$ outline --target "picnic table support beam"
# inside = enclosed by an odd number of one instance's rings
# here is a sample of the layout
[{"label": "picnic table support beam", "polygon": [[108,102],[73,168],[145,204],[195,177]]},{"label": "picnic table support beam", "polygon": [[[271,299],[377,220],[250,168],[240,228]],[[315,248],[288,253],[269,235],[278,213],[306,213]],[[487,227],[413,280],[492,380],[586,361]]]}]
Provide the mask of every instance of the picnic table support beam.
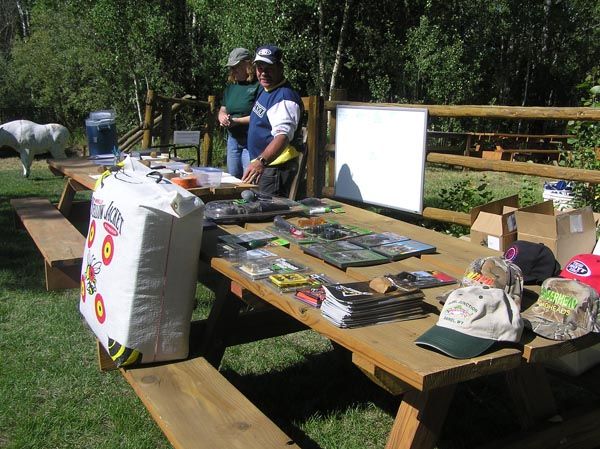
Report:
[{"label": "picnic table support beam", "polygon": [[220,279],[218,280],[217,287],[215,291],[215,299],[208,318],[206,328],[201,345],[201,355],[212,365],[218,369],[225,351],[228,334],[236,328],[236,321],[243,304],[232,291],[232,283],[228,278],[219,275]]},{"label": "picnic table support beam", "polygon": [[85,187],[72,179],[68,179],[62,191],[61,196],[57,205],[57,208],[61,213],[64,217],[69,217],[72,207],[74,198],[76,193],[80,191],[89,190]]},{"label": "picnic table support beam", "polygon": [[451,385],[424,392],[412,390],[404,395],[386,445],[386,449],[430,449],[434,447],[444,422],[457,385]]},{"label": "picnic table support beam", "polygon": [[506,379],[510,394],[515,405],[515,413],[523,430],[529,429],[536,424],[557,414],[557,407],[550,387],[545,369],[540,364],[527,364],[519,368],[506,372]]}]

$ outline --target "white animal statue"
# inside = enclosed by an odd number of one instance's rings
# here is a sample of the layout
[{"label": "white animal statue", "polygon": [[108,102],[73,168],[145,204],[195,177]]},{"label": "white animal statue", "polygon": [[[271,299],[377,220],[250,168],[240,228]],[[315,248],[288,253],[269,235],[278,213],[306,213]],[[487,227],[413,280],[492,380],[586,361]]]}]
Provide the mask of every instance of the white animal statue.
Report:
[{"label": "white animal statue", "polygon": [[69,140],[70,134],[67,128],[59,124],[39,124],[26,120],[16,120],[0,125],[0,147],[7,146],[12,148],[19,152],[21,161],[23,168],[23,176],[28,177],[34,156],[49,151],[54,159],[61,159],[66,157],[65,148]]}]

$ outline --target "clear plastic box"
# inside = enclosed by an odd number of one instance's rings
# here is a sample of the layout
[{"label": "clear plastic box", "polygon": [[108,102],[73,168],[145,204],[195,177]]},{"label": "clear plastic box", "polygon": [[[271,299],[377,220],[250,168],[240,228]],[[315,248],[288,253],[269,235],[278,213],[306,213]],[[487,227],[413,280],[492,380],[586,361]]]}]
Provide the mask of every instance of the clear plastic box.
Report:
[{"label": "clear plastic box", "polygon": [[198,185],[204,187],[219,187],[221,183],[222,173],[224,172],[220,169],[211,167],[194,167],[192,168],[194,176],[196,176],[198,180]]}]

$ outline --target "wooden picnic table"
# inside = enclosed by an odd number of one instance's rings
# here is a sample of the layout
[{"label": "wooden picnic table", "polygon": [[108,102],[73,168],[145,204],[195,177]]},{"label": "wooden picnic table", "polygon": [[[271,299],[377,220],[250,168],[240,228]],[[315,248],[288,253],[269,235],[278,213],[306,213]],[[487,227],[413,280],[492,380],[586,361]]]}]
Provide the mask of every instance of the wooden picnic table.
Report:
[{"label": "wooden picnic table", "polygon": [[533,134],[511,133],[479,132],[467,132],[465,151],[466,156],[470,155],[472,151],[479,152],[484,159],[501,160],[506,159],[513,161],[516,155],[521,154],[536,155],[536,154],[559,158],[561,154],[561,145],[563,150],[568,149],[567,140],[576,136],[563,134]]},{"label": "wooden picnic table", "polygon": [[[68,217],[70,213],[76,193],[82,191],[93,191],[97,181],[100,176],[105,170],[105,166],[98,162],[84,157],[76,157],[78,158],[58,159],[49,159],[47,162],[50,170],[58,176],[63,176],[67,179],[57,207],[62,214]],[[242,190],[257,187],[251,184],[239,182],[222,182],[219,187],[197,187],[188,190],[198,196],[204,201],[209,201],[222,199],[239,198]]]},{"label": "wooden picnic table", "polygon": [[[320,311],[275,290],[264,283],[249,280],[226,259],[213,258],[210,249],[204,248],[202,259],[218,273],[216,297],[203,333],[201,353],[213,366],[218,367],[226,347],[233,344],[260,339],[265,327],[256,322],[253,328],[245,318],[240,298],[253,298],[254,303],[273,309],[328,338],[351,353],[353,362],[372,380],[395,395],[403,392],[402,401],[389,434],[386,448],[433,448],[449,409],[456,386],[473,379],[500,373],[505,373],[510,396],[516,406],[516,414],[523,430],[523,441],[540,441],[542,446],[524,445],[515,447],[551,447],[559,436],[566,441],[577,436],[578,447],[596,447],[600,432],[563,417],[563,423],[551,427],[544,421],[558,414],[557,407],[546,377],[545,368],[539,363],[599,342],[598,335],[593,335],[570,342],[559,342],[543,339],[526,330],[519,345],[497,347],[475,358],[459,360],[417,346],[413,341],[437,322],[436,312],[426,318],[347,329],[340,329],[321,316]],[[340,270],[300,251],[297,246],[274,249],[279,255],[293,259],[307,266],[311,271],[322,272],[340,282],[371,279],[378,275],[406,270],[439,269],[460,278],[468,265],[474,258],[501,254],[490,249],[348,205],[344,205],[345,214],[328,217],[345,224],[358,225],[373,231],[390,231],[435,245],[438,252],[387,264]],[[439,310],[440,306],[436,296],[449,287],[424,289],[427,303]],[[263,230],[270,223],[248,223],[245,230]],[[204,239],[216,239],[208,232]],[[276,327],[276,322],[270,321],[269,326]],[[504,447],[500,441],[495,447]],[[528,294],[535,296],[535,289]]]},{"label": "wooden picnic table", "polygon": [[[227,383],[217,370],[227,347],[308,329],[313,330],[352,354],[352,362],[371,380],[392,394],[403,396],[387,440],[386,449],[410,448],[428,449],[434,447],[451,406],[457,386],[474,379],[504,373],[517,418],[524,432],[510,438],[511,447],[533,448],[555,447],[556,441],[577,441],[577,448],[594,448],[600,438],[600,428],[588,424],[597,418],[598,410],[592,410],[570,418],[564,414],[560,423],[549,422],[559,411],[541,363],[599,342],[597,334],[567,342],[550,341],[525,331],[520,344],[495,346],[480,356],[468,359],[457,359],[417,346],[413,341],[437,322],[437,312],[442,308],[436,296],[450,287],[424,289],[425,299],[432,312],[425,318],[347,329],[338,328],[322,316],[319,310],[271,288],[265,283],[247,278],[228,260],[216,257],[217,235],[263,229],[272,223],[247,223],[245,227],[226,225],[204,229],[200,258],[199,281],[214,289],[215,297],[207,319],[192,323],[191,354],[188,360],[138,368],[121,368],[122,372],[175,447],[210,447],[211,438],[216,435],[223,447],[297,447],[238,391]],[[381,274],[410,270],[439,269],[460,279],[472,259],[500,253],[491,249],[342,203],[345,213],[325,216],[344,224],[357,225],[375,232],[390,231],[437,246],[437,252],[381,265],[341,270],[302,252],[297,246],[270,248],[273,252],[300,262],[312,271],[324,273],[339,282],[371,279]],[[94,188],[96,168],[82,160],[70,162],[51,162],[52,169],[67,177],[67,188]],[[109,364],[110,358],[99,348],[100,363]],[[485,447],[507,447],[506,441],[502,440]],[[533,289],[529,294],[531,304],[537,292]],[[248,432],[258,439],[251,445]],[[231,430],[215,431],[220,425]],[[201,416],[204,426],[195,424]]]}]

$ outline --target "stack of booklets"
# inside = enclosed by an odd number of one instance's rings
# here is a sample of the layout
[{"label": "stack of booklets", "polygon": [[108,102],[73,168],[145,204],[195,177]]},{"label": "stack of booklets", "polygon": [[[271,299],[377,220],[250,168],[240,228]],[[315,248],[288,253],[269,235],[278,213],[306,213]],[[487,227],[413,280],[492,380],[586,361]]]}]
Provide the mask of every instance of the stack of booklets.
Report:
[{"label": "stack of booklets", "polygon": [[322,315],[335,325],[341,328],[350,328],[399,320],[403,320],[420,318],[428,315],[423,301],[424,295],[421,290],[412,288],[404,289],[400,288],[388,293],[379,293],[369,287],[369,281],[327,285],[323,286],[325,293],[325,298],[321,306]]}]

